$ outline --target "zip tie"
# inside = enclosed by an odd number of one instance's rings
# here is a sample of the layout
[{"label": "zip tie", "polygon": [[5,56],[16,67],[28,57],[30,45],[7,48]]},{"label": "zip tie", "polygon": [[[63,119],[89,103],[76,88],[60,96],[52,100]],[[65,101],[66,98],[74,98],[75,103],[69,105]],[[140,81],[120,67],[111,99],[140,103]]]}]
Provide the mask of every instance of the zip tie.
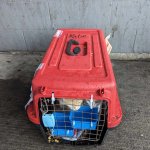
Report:
[{"label": "zip tie", "polygon": [[93,106],[93,95],[91,95],[90,103],[90,107],[92,110]]},{"label": "zip tie", "polygon": [[52,96],[51,101],[52,99],[51,103],[54,104],[55,101],[54,92],[52,92]]}]

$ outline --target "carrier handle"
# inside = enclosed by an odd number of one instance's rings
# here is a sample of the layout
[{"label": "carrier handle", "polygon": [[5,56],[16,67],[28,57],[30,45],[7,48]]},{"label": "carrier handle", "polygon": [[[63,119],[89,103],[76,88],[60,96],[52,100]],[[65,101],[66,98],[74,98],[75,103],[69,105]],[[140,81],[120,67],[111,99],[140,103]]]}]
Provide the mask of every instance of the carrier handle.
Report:
[{"label": "carrier handle", "polygon": [[[66,49],[66,54],[71,55],[69,56],[74,56],[78,54],[80,52],[80,48],[78,47],[76,47],[76,51],[71,52],[71,45],[79,45],[79,42],[72,39],[68,41]],[[78,49],[78,50],[77,51],[77,49]]]}]

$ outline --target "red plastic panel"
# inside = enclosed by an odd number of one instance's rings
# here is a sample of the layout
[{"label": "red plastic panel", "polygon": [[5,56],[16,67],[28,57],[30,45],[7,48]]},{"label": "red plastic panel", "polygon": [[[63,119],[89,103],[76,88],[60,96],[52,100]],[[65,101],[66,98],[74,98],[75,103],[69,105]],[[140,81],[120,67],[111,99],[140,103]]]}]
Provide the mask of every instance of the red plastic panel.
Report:
[{"label": "red plastic panel", "polygon": [[[51,97],[51,93],[54,92],[56,98],[79,98],[90,99],[91,95],[93,95],[95,100],[108,100],[108,126],[109,128],[117,126],[120,122],[122,117],[122,113],[119,100],[116,86],[116,82],[114,76],[111,63],[107,51],[103,33],[101,30],[93,29],[59,29],[54,36],[48,49],[44,57],[40,67],[37,71],[34,77],[32,82],[33,96],[33,107],[35,115],[31,116],[38,119],[30,119],[33,123],[39,124],[39,120],[38,100],[41,97]],[[70,47],[70,53],[72,54],[75,47],[79,47],[80,51],[77,55],[69,55],[66,51],[70,40],[74,40],[78,42],[78,44],[72,44]]]}]

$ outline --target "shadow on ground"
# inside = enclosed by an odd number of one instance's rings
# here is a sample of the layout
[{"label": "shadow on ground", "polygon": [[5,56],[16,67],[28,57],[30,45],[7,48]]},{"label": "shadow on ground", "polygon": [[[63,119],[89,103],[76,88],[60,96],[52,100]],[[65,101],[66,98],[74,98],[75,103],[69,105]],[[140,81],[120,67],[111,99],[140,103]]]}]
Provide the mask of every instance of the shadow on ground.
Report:
[{"label": "shadow on ground", "polygon": [[[95,149],[108,150],[129,150],[133,149],[138,150],[146,150],[150,149],[150,62],[142,61],[113,61],[113,65],[115,73],[119,91],[120,99],[123,110],[123,120],[120,126],[112,130],[108,131],[103,143],[101,146],[92,146],[76,147],[61,145],[51,145],[46,143],[43,138],[38,128],[28,121],[24,108],[25,104],[29,98],[30,92],[30,83],[24,81],[20,78],[5,80],[0,80],[0,117],[0,143],[1,141],[0,149],[4,150],[6,149],[17,150],[34,150],[32,149],[40,150],[47,149],[45,150],[62,149],[87,149],[91,150]],[[23,74],[20,75],[23,76]]]}]

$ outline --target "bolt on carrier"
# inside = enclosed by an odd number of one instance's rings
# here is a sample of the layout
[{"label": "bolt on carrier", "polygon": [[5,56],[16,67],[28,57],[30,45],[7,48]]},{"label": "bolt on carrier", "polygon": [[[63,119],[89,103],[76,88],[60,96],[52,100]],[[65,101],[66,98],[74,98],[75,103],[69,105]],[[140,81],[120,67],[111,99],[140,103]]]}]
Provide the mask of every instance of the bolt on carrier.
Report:
[{"label": "bolt on carrier", "polygon": [[120,104],[114,75],[110,59],[107,52],[106,45],[103,33],[101,30],[93,29],[59,29],[54,36],[48,49],[41,63],[37,69],[33,78],[30,99],[26,106],[27,113],[28,117],[34,124],[39,125],[44,136],[48,143],[56,143],[75,144],[79,145],[86,144],[100,144],[102,141],[106,132],[107,128],[112,128],[116,126],[121,122],[122,116],[122,112]]}]

